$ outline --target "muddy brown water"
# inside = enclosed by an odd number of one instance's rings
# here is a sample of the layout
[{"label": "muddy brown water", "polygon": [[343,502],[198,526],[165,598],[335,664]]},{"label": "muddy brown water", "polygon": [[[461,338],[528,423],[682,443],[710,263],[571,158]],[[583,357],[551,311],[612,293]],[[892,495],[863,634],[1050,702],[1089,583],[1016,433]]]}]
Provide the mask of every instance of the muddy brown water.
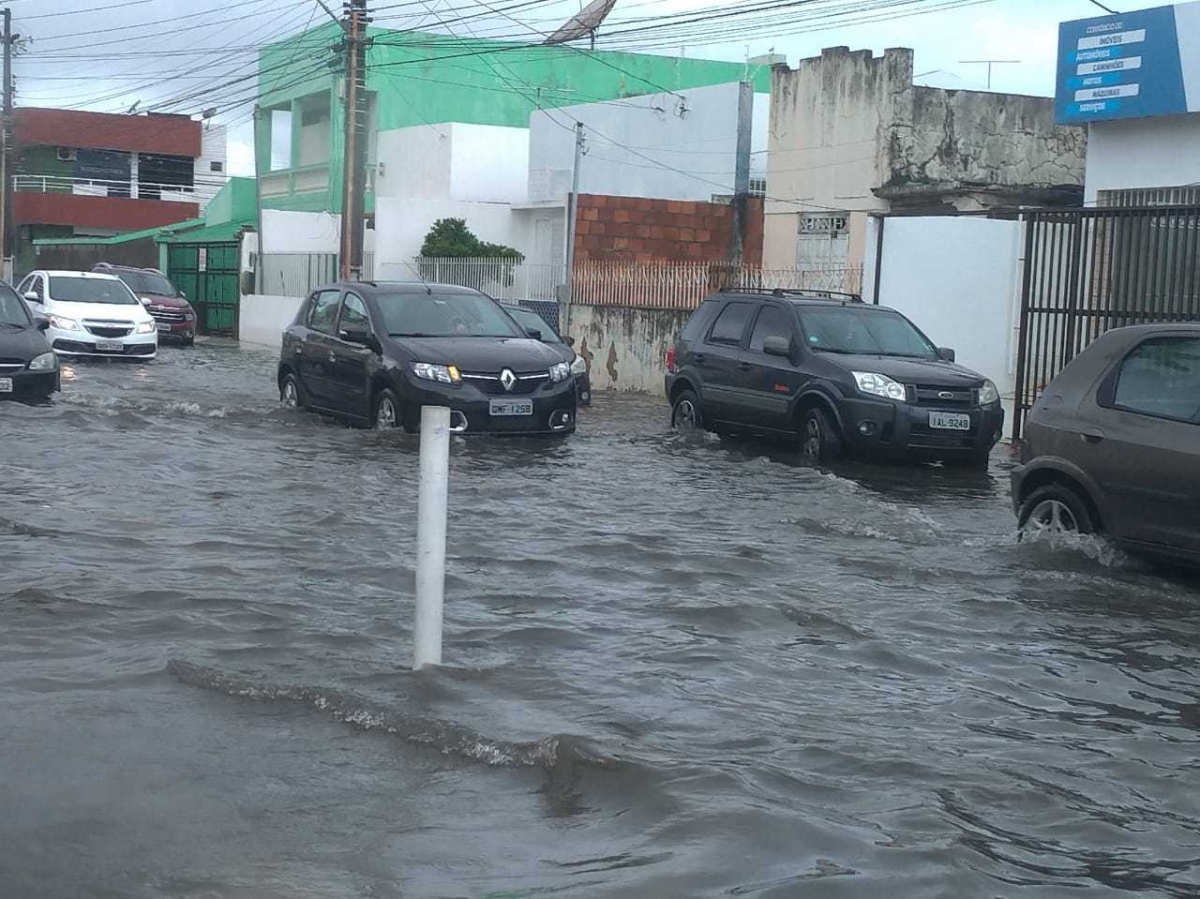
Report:
[{"label": "muddy brown water", "polygon": [[574,439],[557,443],[457,441],[452,451],[445,668],[409,673],[417,462],[415,438],[360,431],[277,408],[271,356],[214,340],[191,351],[166,349],[153,365],[70,365],[64,392],[50,407],[0,406],[0,895],[7,898],[608,897],[1200,896],[1200,580],[1128,559],[1099,543],[1018,545],[1008,504],[1005,454],[997,452],[990,473],[854,466],[826,472],[799,465],[787,447],[671,436],[664,405],[649,398],[600,394]]}]

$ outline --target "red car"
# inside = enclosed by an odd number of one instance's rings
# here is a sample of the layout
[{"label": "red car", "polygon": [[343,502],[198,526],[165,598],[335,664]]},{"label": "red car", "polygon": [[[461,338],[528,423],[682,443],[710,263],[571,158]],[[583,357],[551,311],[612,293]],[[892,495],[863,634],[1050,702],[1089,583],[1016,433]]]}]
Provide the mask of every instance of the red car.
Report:
[{"label": "red car", "polygon": [[114,275],[122,280],[138,297],[157,324],[160,343],[165,338],[179,340],[183,346],[191,346],[194,342],[197,320],[196,313],[187,300],[186,295],[175,287],[162,271],[151,268],[139,268],[98,262],[92,271]]}]

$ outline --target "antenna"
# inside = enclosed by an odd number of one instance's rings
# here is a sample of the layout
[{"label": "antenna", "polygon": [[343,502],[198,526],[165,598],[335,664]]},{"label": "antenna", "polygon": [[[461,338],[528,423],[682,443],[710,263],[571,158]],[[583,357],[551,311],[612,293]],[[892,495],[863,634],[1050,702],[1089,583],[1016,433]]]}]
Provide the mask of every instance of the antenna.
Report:
[{"label": "antenna", "polygon": [[577,14],[572,17],[544,41],[544,45],[555,45],[567,43],[586,36],[590,37],[592,49],[595,49],[595,33],[599,26],[615,6],[616,0],[593,0]]},{"label": "antenna", "polygon": [[987,89],[991,89],[992,66],[995,64],[1020,64],[1022,60],[992,59],[985,59],[981,60],[959,60],[960,64],[987,64]]}]

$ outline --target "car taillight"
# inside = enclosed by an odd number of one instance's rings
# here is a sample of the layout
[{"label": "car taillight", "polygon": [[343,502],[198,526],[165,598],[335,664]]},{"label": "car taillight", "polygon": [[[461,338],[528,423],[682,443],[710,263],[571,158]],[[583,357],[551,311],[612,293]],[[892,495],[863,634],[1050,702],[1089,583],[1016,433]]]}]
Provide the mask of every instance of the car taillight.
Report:
[{"label": "car taillight", "polygon": [[666,368],[669,373],[675,373],[675,348],[672,347],[668,349],[666,356]]}]

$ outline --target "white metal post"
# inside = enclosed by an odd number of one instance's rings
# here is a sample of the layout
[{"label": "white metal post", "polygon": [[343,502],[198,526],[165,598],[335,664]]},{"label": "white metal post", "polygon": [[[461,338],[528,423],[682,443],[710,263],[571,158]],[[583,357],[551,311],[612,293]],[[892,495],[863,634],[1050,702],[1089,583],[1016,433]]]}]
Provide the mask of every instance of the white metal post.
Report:
[{"label": "white metal post", "polygon": [[421,409],[416,590],[413,669],[441,664],[447,518],[447,496],[450,423],[450,408],[425,406]]}]

